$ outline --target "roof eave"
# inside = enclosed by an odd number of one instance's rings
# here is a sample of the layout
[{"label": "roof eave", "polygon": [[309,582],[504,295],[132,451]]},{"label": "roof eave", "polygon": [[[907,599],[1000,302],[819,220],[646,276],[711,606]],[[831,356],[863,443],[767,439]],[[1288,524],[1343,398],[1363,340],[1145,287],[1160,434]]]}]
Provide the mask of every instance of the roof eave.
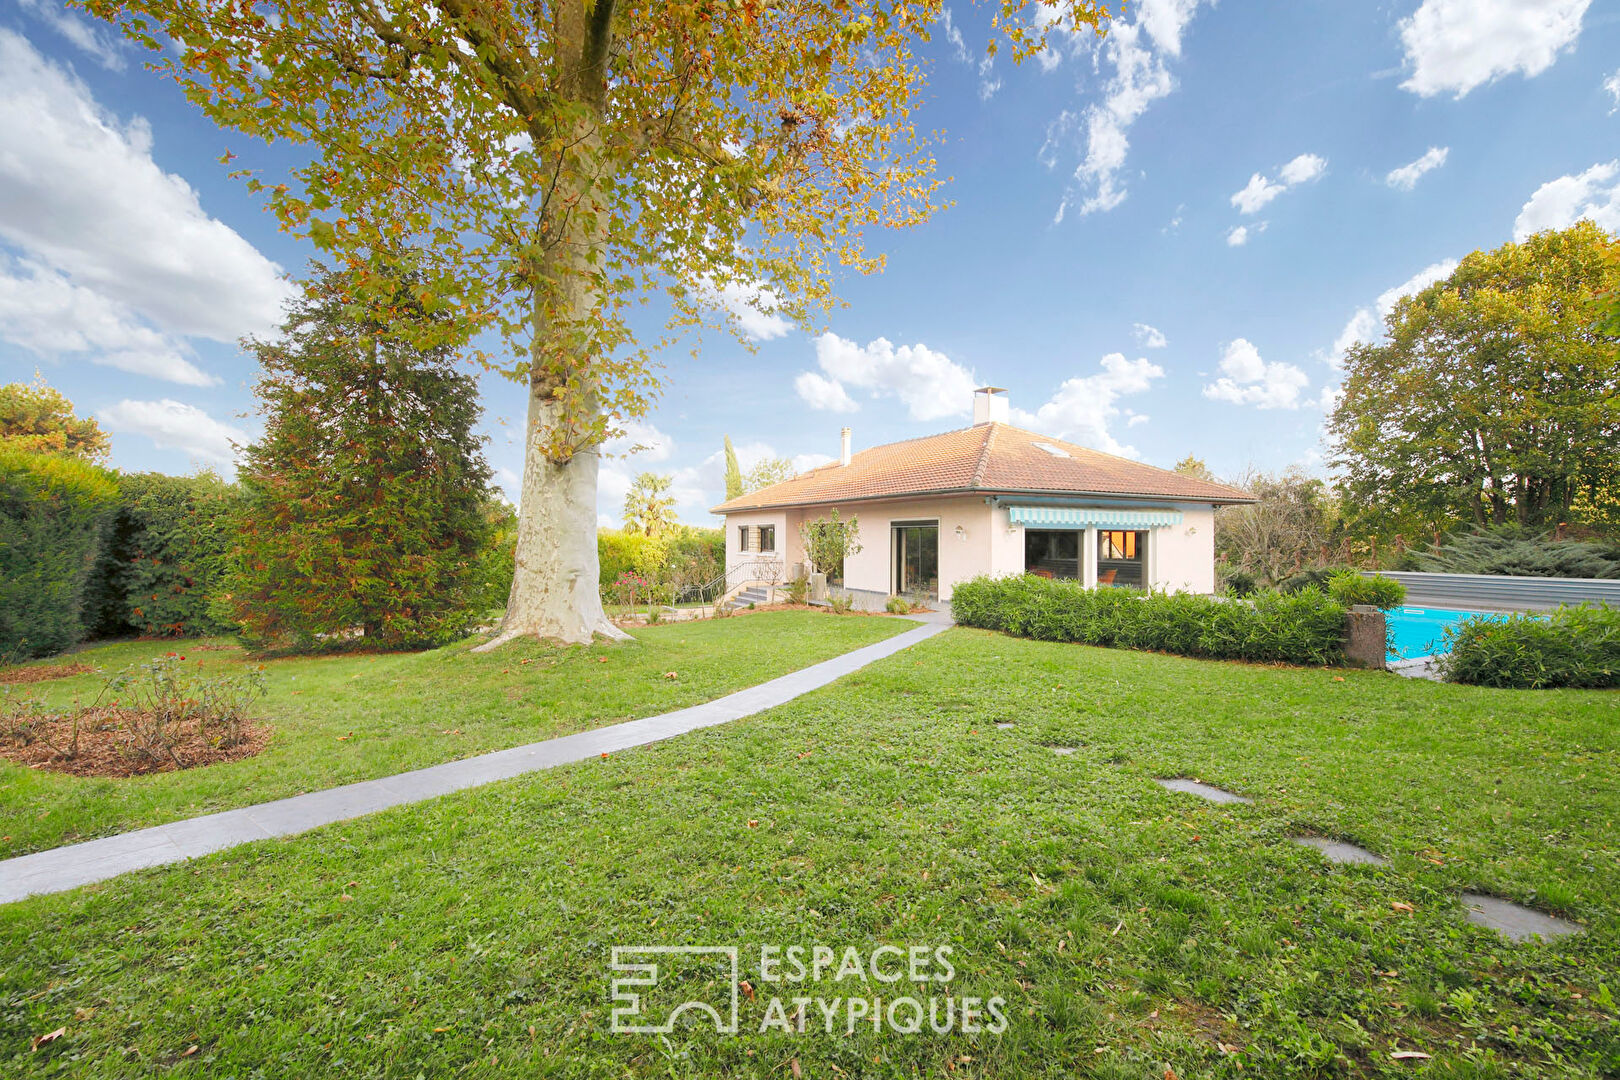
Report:
[{"label": "roof eave", "polygon": [[919,498],[964,495],[991,497],[1004,495],[1055,498],[1106,498],[1128,500],[1167,500],[1204,503],[1219,506],[1257,503],[1259,499],[1246,493],[1230,496],[1082,490],[1024,489],[997,487],[956,487],[837,498],[822,498],[725,508],[725,503],[711,509],[711,513],[721,517],[731,513],[756,512]]}]

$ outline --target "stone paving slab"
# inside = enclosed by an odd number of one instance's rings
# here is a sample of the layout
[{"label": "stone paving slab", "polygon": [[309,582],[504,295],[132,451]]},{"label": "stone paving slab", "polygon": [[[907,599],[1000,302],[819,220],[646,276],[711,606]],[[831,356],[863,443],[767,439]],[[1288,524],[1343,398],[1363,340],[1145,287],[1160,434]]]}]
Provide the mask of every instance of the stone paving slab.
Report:
[{"label": "stone paving slab", "polygon": [[776,707],[935,635],[953,625],[947,614],[931,613],[913,617],[920,627],[704,704],[413,771],[135,831],[0,861],[0,904],[31,895],[58,892],[107,879],[129,871],[180,862],[252,841],[292,835],[324,825],[553,767],[657,742],[680,734],[722,724]]},{"label": "stone paving slab", "polygon": [[1335,863],[1380,866],[1389,866],[1389,861],[1383,857],[1351,843],[1323,837],[1307,836],[1290,837],[1294,843],[1314,848],[1330,861]]},{"label": "stone paving slab", "polygon": [[1547,942],[1563,936],[1583,933],[1585,929],[1578,924],[1539,912],[1499,898],[1482,894],[1464,893],[1462,897],[1467,922],[1495,930],[1513,942],[1526,942],[1536,936]]},{"label": "stone paving slab", "polygon": [[1217,787],[1199,782],[1180,778],[1158,779],[1154,781],[1168,790],[1195,795],[1216,803],[1225,804],[1252,804],[1253,800]]}]

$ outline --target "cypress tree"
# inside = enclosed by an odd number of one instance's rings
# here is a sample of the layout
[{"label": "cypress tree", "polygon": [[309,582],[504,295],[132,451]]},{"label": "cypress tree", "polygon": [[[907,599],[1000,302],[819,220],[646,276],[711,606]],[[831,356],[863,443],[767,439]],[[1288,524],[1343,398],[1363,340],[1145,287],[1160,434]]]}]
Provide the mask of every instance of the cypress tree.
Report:
[{"label": "cypress tree", "polygon": [[724,438],[725,470],[725,495],[727,500],[733,499],[744,493],[744,484],[743,477],[734,447],[728,434]]},{"label": "cypress tree", "polygon": [[[449,315],[429,307],[409,275],[364,268],[323,273],[290,308],[280,341],[249,341],[264,370],[255,390],[266,425],[262,439],[242,451],[240,537],[223,600],[250,645],[309,648],[317,644],[397,648],[441,644],[469,632],[488,584],[479,579],[480,560],[495,527],[488,513],[491,472],[473,429],[479,415],[476,379],[456,367],[466,333]],[[402,320],[413,327],[407,342],[396,331]]]}]

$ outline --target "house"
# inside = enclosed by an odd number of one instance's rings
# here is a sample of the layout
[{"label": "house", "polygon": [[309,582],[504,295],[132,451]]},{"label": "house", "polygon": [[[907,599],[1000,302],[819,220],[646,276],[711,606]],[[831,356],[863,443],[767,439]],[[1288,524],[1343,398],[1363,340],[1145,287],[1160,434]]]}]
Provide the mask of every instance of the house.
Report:
[{"label": "house", "polygon": [[725,517],[728,586],[791,581],[805,571],[800,525],[837,509],[841,518],[858,518],[860,550],[845,561],[842,584],[861,608],[880,609],[891,595],[948,602],[954,584],[982,575],[1036,574],[1081,580],[1089,586],[1120,586],[1200,593],[1214,592],[1213,514],[1219,506],[1256,501],[1246,492],[1047,437],[1007,424],[1008,402],[1000,387],[984,387],[974,392],[972,427],[850,453],[850,428],[843,429],[841,460],[719,504],[712,512]]}]

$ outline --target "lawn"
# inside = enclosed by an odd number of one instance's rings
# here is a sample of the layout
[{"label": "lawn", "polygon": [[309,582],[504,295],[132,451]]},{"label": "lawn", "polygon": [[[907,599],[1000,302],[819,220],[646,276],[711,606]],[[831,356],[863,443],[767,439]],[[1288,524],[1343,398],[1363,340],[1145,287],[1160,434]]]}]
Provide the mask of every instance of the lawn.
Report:
[{"label": "lawn", "polygon": [[[776,612],[634,629],[634,642],[583,648],[516,642],[492,654],[473,654],[465,644],[430,652],[296,658],[265,661],[267,695],[258,709],[274,728],[270,747],[254,758],[184,771],[121,779],[84,778],[24,768],[0,758],[0,857],[77,840],[372,778],[701,703],[915,627],[909,620],[836,617],[814,612]],[[59,705],[94,698],[108,674],[173,650],[206,674],[228,674],[253,661],[228,642],[146,640],[89,648],[70,657],[104,672],[20,687]]]},{"label": "lawn", "polygon": [[[156,1067],[205,1075],[783,1077],[1604,1077],[1620,1071],[1620,859],[1620,694],[1496,691],[1409,681],[1379,673],[1258,667],[1018,640],[959,628],[772,712],[663,743],[101,885],[0,908],[0,1057],[13,1075],[147,1076]],[[614,945],[737,944],[751,985],[735,1037],[687,1026],[666,1037],[610,1033],[610,952]],[[889,998],[899,992],[1005,998],[1003,1034],[876,1034],[865,1020],[827,1035],[815,1005],[805,1034],[759,1031],[772,997]],[[878,945],[951,947],[956,976],[944,989],[851,980],[786,986],[757,977],[759,947],[818,944],[870,954]],[[1470,887],[1537,904],[1588,926],[1579,937],[1518,947],[1464,921],[1456,893]],[[1348,838],[1392,858],[1391,867],[1332,867],[1286,838],[1303,831]],[[1255,798],[1253,806],[1214,806],[1151,782],[1175,774],[1197,777]],[[32,1037],[66,1031],[31,1051]]]}]

